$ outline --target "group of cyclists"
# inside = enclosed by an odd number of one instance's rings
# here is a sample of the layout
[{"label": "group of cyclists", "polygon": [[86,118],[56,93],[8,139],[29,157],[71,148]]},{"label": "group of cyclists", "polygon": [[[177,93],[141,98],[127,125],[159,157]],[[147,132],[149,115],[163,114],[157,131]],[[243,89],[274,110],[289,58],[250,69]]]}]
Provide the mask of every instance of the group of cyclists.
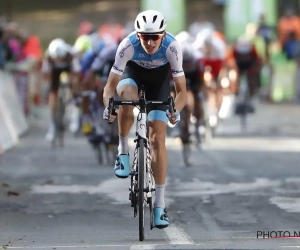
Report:
[{"label": "group of cyclists", "polygon": [[[149,122],[149,139],[152,151],[152,161],[151,166],[155,180],[154,223],[156,227],[163,228],[169,226],[169,219],[165,208],[164,193],[168,162],[165,141],[168,123],[174,124],[183,122],[189,127],[191,115],[195,117],[195,125],[196,137],[200,138],[199,127],[204,121],[203,99],[205,99],[211,113],[218,119],[223,96],[220,75],[222,71],[235,72],[235,77],[229,77],[230,81],[229,87],[235,95],[238,91],[238,77],[245,72],[249,80],[250,95],[254,96],[259,86],[259,72],[262,63],[256,52],[255,48],[247,37],[241,37],[230,48],[226,43],[224,36],[219,32],[212,29],[200,30],[196,37],[191,36],[187,31],[183,31],[175,36],[167,32],[167,21],[162,13],[152,10],[148,10],[138,14],[134,23],[134,30],[131,34],[121,33],[118,38],[100,34],[92,27],[78,37],[74,45],[70,45],[60,38],[55,39],[49,44],[42,63],[42,71],[44,78],[50,82],[49,105],[52,117],[46,137],[47,140],[53,140],[55,135],[55,127],[54,118],[57,107],[60,78],[62,72],[68,72],[73,98],[74,113],[79,115],[71,116],[70,130],[75,133],[81,130],[91,143],[98,133],[103,133],[103,128],[95,121],[100,117],[112,123],[118,116],[118,153],[114,168],[115,175],[120,178],[127,178],[131,170],[129,156],[128,135],[134,120],[133,107],[127,106],[121,107],[115,112],[119,115],[109,114],[108,106],[110,97],[116,93],[121,100],[127,100],[138,99],[138,91],[141,85],[145,86],[146,98],[153,100],[166,100],[172,91],[175,101],[175,112],[172,116],[166,107],[158,106],[147,110]],[[188,128],[184,137],[185,142],[190,142],[190,133]],[[184,108],[186,113],[183,119],[179,118]]]}]

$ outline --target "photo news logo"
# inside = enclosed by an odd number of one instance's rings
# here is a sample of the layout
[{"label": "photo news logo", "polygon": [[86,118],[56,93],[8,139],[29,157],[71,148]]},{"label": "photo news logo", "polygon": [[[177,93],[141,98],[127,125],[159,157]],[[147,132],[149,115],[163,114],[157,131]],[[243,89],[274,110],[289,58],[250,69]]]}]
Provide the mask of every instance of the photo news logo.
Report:
[{"label": "photo news logo", "polygon": [[300,238],[300,231],[257,231],[256,235],[257,239],[267,239],[290,238]]}]

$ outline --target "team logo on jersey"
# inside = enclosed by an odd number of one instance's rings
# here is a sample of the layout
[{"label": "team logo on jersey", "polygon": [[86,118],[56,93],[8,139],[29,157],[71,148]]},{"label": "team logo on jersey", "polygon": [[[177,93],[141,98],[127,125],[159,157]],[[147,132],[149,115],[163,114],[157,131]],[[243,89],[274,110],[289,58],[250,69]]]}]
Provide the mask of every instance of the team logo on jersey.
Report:
[{"label": "team logo on jersey", "polygon": [[122,49],[121,50],[119,53],[120,58],[123,58],[125,54],[126,49],[130,47],[131,45],[132,44],[129,45],[126,47]]},{"label": "team logo on jersey", "polygon": [[179,70],[172,69],[172,73],[174,74],[178,74],[183,72],[183,70],[177,71]]},{"label": "team logo on jersey", "polygon": [[119,69],[114,63],[113,68],[118,71],[123,73],[123,70]]},{"label": "team logo on jersey", "polygon": [[171,52],[175,54],[177,60],[178,62],[178,52],[175,46],[171,46],[170,48]]}]

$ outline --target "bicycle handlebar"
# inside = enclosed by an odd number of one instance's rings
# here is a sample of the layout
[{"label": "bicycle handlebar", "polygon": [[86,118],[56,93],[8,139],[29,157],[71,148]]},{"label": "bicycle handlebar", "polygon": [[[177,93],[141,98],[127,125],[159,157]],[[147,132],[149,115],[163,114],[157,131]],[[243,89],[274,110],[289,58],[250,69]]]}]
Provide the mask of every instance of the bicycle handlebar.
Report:
[{"label": "bicycle handlebar", "polygon": [[169,96],[167,101],[147,101],[144,99],[134,100],[118,101],[114,100],[114,97],[110,97],[109,101],[109,105],[108,109],[109,113],[109,119],[111,115],[117,115],[115,111],[115,105],[126,105],[139,106],[143,106],[164,105],[169,106],[169,111],[171,114],[171,116],[173,116],[175,112],[174,105],[174,100],[172,96]]}]

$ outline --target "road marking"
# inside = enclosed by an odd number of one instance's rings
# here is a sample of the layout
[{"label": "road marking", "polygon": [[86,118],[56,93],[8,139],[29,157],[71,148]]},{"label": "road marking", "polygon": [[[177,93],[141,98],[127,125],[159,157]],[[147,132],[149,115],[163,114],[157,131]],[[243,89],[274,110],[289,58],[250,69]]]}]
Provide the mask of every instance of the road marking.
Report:
[{"label": "road marking", "polygon": [[[165,243],[167,244],[163,244],[143,245],[136,245],[116,244],[112,244],[102,245],[98,244],[92,245],[59,245],[47,246],[43,245],[37,246],[19,246],[21,247],[15,246],[7,246],[7,249],[48,249],[71,248],[76,248],[80,249],[87,248],[93,248],[100,247],[104,248],[113,247],[127,247],[131,246],[130,250],[151,250],[155,249],[155,246],[166,246],[169,244]],[[198,243],[193,245],[197,246],[204,245]],[[183,244],[179,244],[177,245],[181,245]]]},{"label": "road marking", "polygon": [[[115,177],[104,181],[97,185],[33,185],[30,192],[34,194],[50,194],[67,193],[74,194],[87,193],[91,195],[98,194],[102,194],[108,197],[114,201],[110,202],[113,204],[122,205],[126,204],[130,206],[130,203],[128,199],[130,182],[129,178],[127,179],[120,179]],[[166,196],[165,201],[168,207],[175,201],[171,198]],[[168,177],[165,184],[168,185]]]},{"label": "road marking", "polygon": [[56,249],[63,248],[81,248],[79,249],[86,248],[104,247],[125,247],[129,245],[78,245],[77,247],[77,245],[55,246],[46,246],[42,245],[40,246],[25,246],[19,247],[11,246],[7,246],[7,249],[37,249],[41,248],[46,249],[46,248],[53,249],[58,248]]},{"label": "road marking", "polygon": [[300,198],[292,197],[286,197],[277,196],[269,198],[270,203],[275,205],[281,209],[291,213],[299,213],[300,211]]},{"label": "road marking", "polygon": [[134,245],[132,246],[131,246],[130,250],[154,250],[156,245]]},{"label": "road marking", "polygon": [[169,226],[168,228],[164,229],[164,230],[166,234],[169,239],[170,244],[173,245],[194,245],[194,243],[192,239],[184,232],[184,230],[175,226]]}]

